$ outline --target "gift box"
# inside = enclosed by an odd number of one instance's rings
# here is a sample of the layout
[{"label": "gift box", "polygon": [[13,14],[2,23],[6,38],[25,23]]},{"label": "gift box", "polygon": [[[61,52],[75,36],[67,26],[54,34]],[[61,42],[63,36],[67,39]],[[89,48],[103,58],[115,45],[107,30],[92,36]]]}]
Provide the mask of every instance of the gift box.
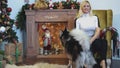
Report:
[{"label": "gift box", "polygon": [[0,61],[0,68],[5,68],[6,62],[7,61],[4,60]]},{"label": "gift box", "polygon": [[[23,61],[23,47],[22,43],[16,43],[18,44],[11,43],[9,43],[5,45],[5,53],[6,57],[9,61],[13,63],[18,63]],[[16,55],[16,48],[18,45],[18,53]],[[18,54],[18,61],[16,62],[16,57]]]}]

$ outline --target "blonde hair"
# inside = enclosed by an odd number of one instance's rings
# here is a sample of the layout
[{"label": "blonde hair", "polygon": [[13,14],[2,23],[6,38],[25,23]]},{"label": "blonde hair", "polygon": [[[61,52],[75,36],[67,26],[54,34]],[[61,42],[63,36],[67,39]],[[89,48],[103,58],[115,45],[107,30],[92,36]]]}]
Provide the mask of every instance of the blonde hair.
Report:
[{"label": "blonde hair", "polygon": [[78,18],[84,14],[82,10],[82,9],[86,2],[87,3],[90,5],[90,16],[92,16],[93,15],[91,6],[89,1],[87,0],[85,0],[80,3],[80,7],[78,12],[76,18]]}]

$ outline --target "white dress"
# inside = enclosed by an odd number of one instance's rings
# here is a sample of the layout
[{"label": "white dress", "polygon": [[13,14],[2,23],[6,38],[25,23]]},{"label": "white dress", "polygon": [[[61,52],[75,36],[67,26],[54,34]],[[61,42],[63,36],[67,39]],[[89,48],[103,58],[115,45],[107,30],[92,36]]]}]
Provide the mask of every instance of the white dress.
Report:
[{"label": "white dress", "polygon": [[76,21],[76,29],[81,29],[87,33],[89,37],[90,35],[90,37],[93,36],[96,28],[97,26],[98,28],[98,20],[97,16],[91,16],[87,14],[82,15],[84,16],[79,17]]},{"label": "white dress", "polygon": [[[76,20],[76,29],[79,29],[85,31],[86,34],[91,38],[94,34],[95,30],[98,26],[98,20],[97,16],[91,16],[87,14],[86,14],[82,16]],[[81,65],[86,64],[89,66],[89,65],[93,65],[96,64],[95,60],[90,50],[90,45],[89,43],[88,46],[87,44],[85,48],[88,47],[89,47],[89,49],[86,51],[81,52],[81,56],[79,57],[82,57],[77,59],[80,60],[80,63],[77,63]],[[84,48],[83,47],[83,49],[84,49]],[[78,65],[78,67],[79,67],[79,66]],[[89,68],[89,67],[88,66],[88,68]]]}]

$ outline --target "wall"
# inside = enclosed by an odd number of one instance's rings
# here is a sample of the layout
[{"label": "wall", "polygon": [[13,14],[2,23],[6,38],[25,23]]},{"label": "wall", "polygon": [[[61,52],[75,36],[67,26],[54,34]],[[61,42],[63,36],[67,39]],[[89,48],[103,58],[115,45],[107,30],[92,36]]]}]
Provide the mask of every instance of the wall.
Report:
[{"label": "wall", "polygon": [[[120,6],[120,4],[119,6],[120,0],[89,0],[92,6],[92,9],[96,9],[94,10],[99,9],[112,9],[113,11],[113,27],[117,28],[117,29],[119,33],[120,36],[120,27],[119,29],[120,25],[117,24],[120,23],[120,19],[119,21],[120,17],[120,8],[117,7]],[[20,12],[20,10],[23,4],[24,5],[25,4],[24,0],[8,0],[8,7],[9,5],[12,9],[12,11],[10,16],[12,19],[16,19],[15,18],[17,14],[19,10]],[[30,4],[35,2],[35,0],[29,0],[29,2]],[[64,1],[62,0],[51,0],[54,1]],[[18,32],[18,37],[20,35],[21,36]],[[76,1],[80,1],[82,0],[78,0]],[[22,39],[19,40],[22,41]]]},{"label": "wall", "polygon": [[[119,1],[120,3],[120,0],[114,0],[116,1],[112,0],[90,0],[91,6],[92,4],[93,9],[112,9],[113,13],[113,27],[115,27],[118,31],[120,36],[120,27],[119,29],[120,25],[118,25],[120,22],[120,8],[117,7],[120,6]],[[120,38],[119,37],[119,39],[120,39]]]}]

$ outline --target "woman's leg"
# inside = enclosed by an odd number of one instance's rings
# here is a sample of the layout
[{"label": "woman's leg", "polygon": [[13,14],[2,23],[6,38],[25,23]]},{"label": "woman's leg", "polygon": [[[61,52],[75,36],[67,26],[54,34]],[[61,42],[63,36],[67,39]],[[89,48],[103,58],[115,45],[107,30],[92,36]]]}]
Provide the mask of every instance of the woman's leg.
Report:
[{"label": "woman's leg", "polygon": [[106,68],[106,64],[105,60],[103,60],[100,62],[100,66],[103,68]]},{"label": "woman's leg", "polygon": [[102,48],[100,54],[101,52],[101,59],[102,59],[100,63],[100,65],[102,68],[106,68],[107,67],[106,63],[107,51],[107,40],[103,39],[105,40],[102,40]]},{"label": "woman's leg", "polygon": [[99,66],[97,68],[99,67],[100,68],[100,67],[105,68],[106,68],[106,63],[107,49],[107,40],[105,39],[98,39],[94,41],[91,47],[91,51],[92,51],[95,57],[95,54],[96,52],[98,56],[97,56],[94,58],[99,58],[95,60],[98,62],[97,63],[96,66]]}]

